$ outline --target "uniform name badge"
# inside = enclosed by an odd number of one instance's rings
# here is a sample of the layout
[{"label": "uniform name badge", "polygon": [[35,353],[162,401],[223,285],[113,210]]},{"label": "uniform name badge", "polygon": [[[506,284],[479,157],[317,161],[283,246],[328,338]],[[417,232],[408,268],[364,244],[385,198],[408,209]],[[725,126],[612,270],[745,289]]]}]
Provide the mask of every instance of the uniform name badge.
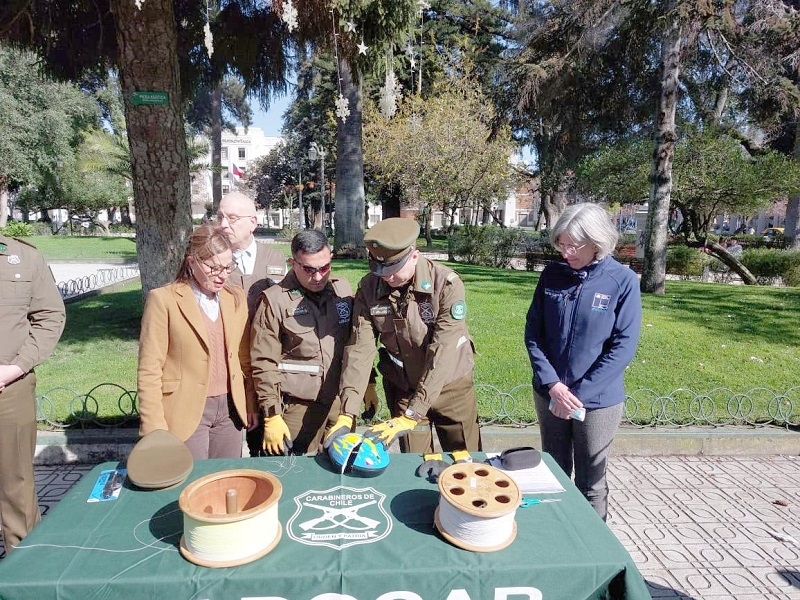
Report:
[{"label": "uniform name badge", "polygon": [[284,273],[284,269],[280,267],[270,266],[268,266],[267,270],[267,274],[270,275],[281,275]]},{"label": "uniform name badge", "polygon": [[297,316],[308,315],[309,311],[308,307],[304,306],[299,306],[287,309],[287,316]]},{"label": "uniform name badge", "polygon": [[15,265],[20,264],[21,261],[18,255],[14,254],[12,254],[7,256],[7,262],[12,265]]},{"label": "uniform name badge", "polygon": [[370,308],[370,316],[386,316],[392,314],[392,307],[387,304],[380,304],[382,305],[377,305]]}]

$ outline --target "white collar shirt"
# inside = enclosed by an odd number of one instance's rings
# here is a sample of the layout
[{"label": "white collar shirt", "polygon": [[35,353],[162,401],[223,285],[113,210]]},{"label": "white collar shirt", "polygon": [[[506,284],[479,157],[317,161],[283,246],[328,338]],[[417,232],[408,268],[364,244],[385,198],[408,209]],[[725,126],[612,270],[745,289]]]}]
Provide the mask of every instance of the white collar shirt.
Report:
[{"label": "white collar shirt", "polygon": [[254,271],[257,248],[255,237],[253,238],[250,245],[246,248],[241,250],[237,250],[233,252],[233,256],[239,271],[244,275],[251,275]]},{"label": "white collar shirt", "polygon": [[191,287],[200,307],[212,322],[216,322],[219,317],[220,308],[219,299],[219,295],[217,292],[213,297],[209,298],[208,295],[198,289],[194,283],[192,283]]}]

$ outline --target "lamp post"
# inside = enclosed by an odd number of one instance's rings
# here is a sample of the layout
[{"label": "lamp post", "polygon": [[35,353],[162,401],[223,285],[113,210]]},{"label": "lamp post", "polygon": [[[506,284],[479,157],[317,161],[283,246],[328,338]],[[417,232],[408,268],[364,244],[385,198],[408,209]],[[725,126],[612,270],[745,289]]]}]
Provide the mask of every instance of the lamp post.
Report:
[{"label": "lamp post", "polygon": [[325,161],[326,151],[315,142],[311,142],[308,154],[308,158],[312,161],[320,160],[321,166],[321,173],[320,180],[321,178],[322,210],[322,229],[327,234],[327,229],[325,223],[326,210],[325,197]]},{"label": "lamp post", "polygon": [[303,192],[304,186],[302,178],[302,164],[299,160],[296,165],[298,170],[298,183],[297,187],[298,193],[298,203],[299,221],[298,225],[301,230],[305,228],[305,222],[303,210]]}]

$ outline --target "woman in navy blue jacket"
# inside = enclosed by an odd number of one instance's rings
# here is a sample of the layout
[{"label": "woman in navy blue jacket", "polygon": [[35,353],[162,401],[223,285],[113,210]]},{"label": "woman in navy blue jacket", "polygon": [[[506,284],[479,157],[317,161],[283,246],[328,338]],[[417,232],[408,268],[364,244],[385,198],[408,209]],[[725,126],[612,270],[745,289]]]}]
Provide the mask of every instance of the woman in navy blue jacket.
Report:
[{"label": "woman in navy blue jacket", "polygon": [[546,266],[538,282],[526,320],[525,341],[533,370],[534,396],[544,451],[549,452],[568,475],[575,471],[575,484],[602,518],[606,520],[608,491],[606,476],[608,451],[624,412],[624,372],[634,358],[641,329],[641,301],[638,278],[635,273],[612,258],[618,234],[607,212],[598,205],[586,203],[568,206],[551,231],[551,243],[561,254],[564,261],[554,261]]}]

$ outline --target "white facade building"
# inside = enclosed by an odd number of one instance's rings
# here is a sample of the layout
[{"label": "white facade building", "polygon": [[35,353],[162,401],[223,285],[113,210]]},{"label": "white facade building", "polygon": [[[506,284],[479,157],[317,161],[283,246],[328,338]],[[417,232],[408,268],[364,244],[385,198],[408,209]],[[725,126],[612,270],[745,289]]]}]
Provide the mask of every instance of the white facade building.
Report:
[{"label": "white facade building", "polygon": [[[254,160],[266,155],[281,141],[281,137],[265,136],[262,129],[257,127],[249,127],[246,133],[244,127],[237,127],[235,134],[229,131],[223,131],[221,138],[221,156],[222,194],[224,195],[240,186],[242,177],[246,174]],[[192,175],[192,208],[193,218],[202,218],[206,211],[206,205],[212,202],[212,170],[208,168]],[[209,153],[204,161],[207,165],[211,166],[211,146],[209,141]]]}]

